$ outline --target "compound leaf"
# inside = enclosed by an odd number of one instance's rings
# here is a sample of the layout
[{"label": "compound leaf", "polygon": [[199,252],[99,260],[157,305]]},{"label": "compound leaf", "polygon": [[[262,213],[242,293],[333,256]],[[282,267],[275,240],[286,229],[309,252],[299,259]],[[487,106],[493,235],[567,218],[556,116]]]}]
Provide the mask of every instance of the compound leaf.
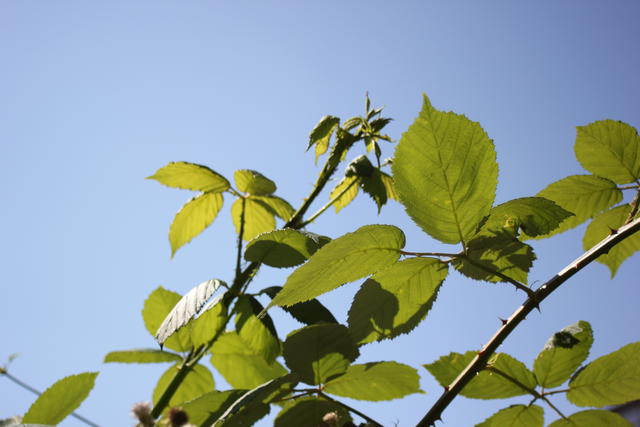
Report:
[{"label": "compound leaf", "polygon": [[[146,328],[154,338],[157,331],[164,320],[181,298],[180,294],[166,289],[160,286],[149,295],[145,301],[143,306],[142,315]],[[182,329],[164,342],[163,346],[172,350],[180,352],[188,351],[191,347],[191,341],[188,329]]]},{"label": "compound leaf", "polygon": [[162,184],[170,187],[198,191],[219,193],[227,190],[230,186],[228,180],[216,172],[205,166],[186,162],[172,162],[157,170],[155,174],[146,178],[156,180]]},{"label": "compound leaf", "polygon": [[514,427],[542,427],[544,424],[544,409],[536,405],[532,405],[528,406],[524,405],[513,405],[497,412],[483,422],[475,426],[478,427],[501,427],[505,426]]},{"label": "compound leaf", "polygon": [[[213,377],[210,371],[203,365],[196,363],[186,375],[180,386],[171,398],[165,412],[171,407],[194,399],[208,392],[214,390],[215,386]],[[166,371],[163,374],[159,379],[153,392],[153,402],[156,404],[173,379],[179,373],[180,364],[175,364]]]},{"label": "compound leaf", "polygon": [[493,143],[478,123],[469,120],[465,116],[436,110],[425,95],[423,107],[417,119],[403,135],[396,150],[392,168],[395,181],[395,188],[408,214],[422,229],[433,237],[445,243],[465,242],[476,233],[477,226],[490,211],[495,195],[498,169]]},{"label": "compound leaf", "polygon": [[275,183],[257,171],[251,170],[238,170],[234,172],[234,180],[239,191],[252,195],[257,195],[259,196],[273,194],[277,188]]},{"label": "compound leaf", "polygon": [[620,415],[611,411],[601,410],[586,410],[574,414],[568,417],[568,419],[560,419],[553,422],[547,427],[600,427],[604,426],[613,427],[633,427],[633,424]]},{"label": "compound leaf", "polygon": [[320,247],[311,237],[295,229],[286,229],[276,230],[259,235],[248,243],[245,252],[245,259],[249,261],[261,262],[273,267],[282,268],[295,266],[301,264],[309,258]]},{"label": "compound leaf", "polygon": [[44,391],[32,405],[24,416],[22,422],[26,424],[33,424],[56,425],[78,408],[87,397],[94,386],[95,380],[98,374],[97,372],[89,372],[68,376],[58,381]]},{"label": "compound leaf", "polygon": [[179,361],[183,358],[179,355],[174,353],[153,349],[132,349],[134,350],[118,351],[114,351],[107,354],[104,359],[104,363],[151,363],[174,362]]},{"label": "compound leaf", "polygon": [[236,233],[240,233],[242,218],[243,204],[244,206],[244,217],[243,240],[248,241],[263,233],[271,231],[275,228],[275,213],[269,207],[259,200],[251,196],[246,198],[241,198],[234,201],[231,212],[233,223],[235,227]]},{"label": "compound leaf", "polygon": [[223,198],[220,193],[212,192],[207,192],[199,195],[189,200],[180,210],[176,215],[170,227],[169,238],[173,257],[179,248],[188,243],[208,227],[215,219],[223,205]]}]

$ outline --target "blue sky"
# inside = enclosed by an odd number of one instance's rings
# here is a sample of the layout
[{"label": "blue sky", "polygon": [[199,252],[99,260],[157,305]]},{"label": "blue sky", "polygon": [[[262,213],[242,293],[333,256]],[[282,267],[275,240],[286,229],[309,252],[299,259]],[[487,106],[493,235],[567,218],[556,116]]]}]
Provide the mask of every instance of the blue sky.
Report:
[{"label": "blue sky", "polygon": [[[318,171],[311,153],[305,153],[308,133],[322,115],[332,114],[347,118],[362,112],[365,92],[395,120],[387,129],[397,141],[419,112],[423,92],[437,108],[456,111],[480,122],[496,145],[500,167],[497,202],[535,194],[551,182],[582,171],[572,152],[576,126],[611,117],[639,127],[639,4],[633,1],[493,2],[462,1],[354,2],[74,1],[5,1],[0,2],[0,137],[3,244],[0,250],[3,296],[1,362],[13,353],[21,354],[9,368],[13,374],[42,390],[65,375],[100,370],[95,388],[78,412],[105,426],[134,424],[128,413],[134,402],[148,400],[164,366],[104,365],[101,358],[111,350],[155,346],[139,315],[145,297],[159,285],[183,293],[209,277],[229,280],[233,272],[233,234],[227,207],[210,229],[169,259],[168,227],[176,211],[192,194],[169,189],[144,179],[166,163],[181,160],[205,164],[229,178],[236,169],[256,169],[278,183],[278,193],[296,206],[307,195]],[[596,335],[591,357],[597,357],[638,339],[638,256],[625,262],[613,282],[606,267],[596,264],[570,281],[500,348],[530,365],[550,334],[583,318],[591,322]],[[472,282],[452,273],[427,320],[412,335],[366,347],[361,361],[395,360],[418,367],[450,352],[479,348],[523,299],[507,286]],[[399,204],[386,206],[378,217],[372,201],[362,196],[338,216],[328,212],[310,230],[335,237],[368,223],[396,224],[406,231],[410,251],[441,248],[412,224]],[[413,425],[442,391],[426,371],[420,367],[424,394],[376,405],[353,401],[354,405],[386,424]],[[529,280],[542,282],[580,254],[583,227],[535,245],[538,258]],[[459,398],[444,414],[444,426],[472,425],[512,402],[527,403],[527,398],[486,403]],[[0,377],[0,418],[25,412],[34,399],[32,395]],[[321,298],[343,321],[358,284],[353,283]],[[261,286],[281,285],[287,272],[263,271],[255,282]],[[273,309],[281,337],[299,325]],[[385,157],[393,156],[393,145],[386,145]],[[81,425],[69,417],[62,426]],[[555,417],[546,410],[547,423]]]}]

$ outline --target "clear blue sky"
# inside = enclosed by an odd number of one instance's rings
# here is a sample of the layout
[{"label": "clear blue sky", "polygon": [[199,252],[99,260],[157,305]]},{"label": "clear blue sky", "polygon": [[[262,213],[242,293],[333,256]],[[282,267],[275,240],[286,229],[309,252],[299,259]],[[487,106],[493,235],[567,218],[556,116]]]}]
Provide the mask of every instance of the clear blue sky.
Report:
[{"label": "clear blue sky", "polygon": [[[308,192],[317,172],[311,153],[305,153],[308,133],[323,114],[347,117],[361,113],[365,91],[395,120],[387,129],[396,140],[417,115],[425,91],[437,108],[454,110],[480,122],[495,142],[500,168],[497,202],[534,194],[554,180],[583,171],[573,156],[575,126],[611,117],[639,127],[640,3],[631,0],[611,2],[582,1],[542,2],[504,1],[313,2],[285,1],[0,1],[0,167],[3,239],[0,252],[2,294],[0,364],[12,353],[20,353],[9,369],[13,374],[42,390],[65,375],[100,370],[95,388],[78,412],[105,426],[133,425],[129,412],[133,403],[150,399],[155,382],[166,366],[101,364],[107,351],[155,346],[140,317],[143,300],[159,284],[182,293],[208,278],[230,279],[233,271],[233,234],[227,209],[205,233],[169,260],[168,227],[177,209],[192,195],[143,179],[168,162],[183,160],[206,164],[229,178],[240,168],[257,169],[278,183],[278,193],[296,206]],[[584,318],[592,323],[596,338],[591,355],[597,357],[638,339],[639,258],[635,256],[624,264],[613,282],[606,267],[597,264],[573,279],[523,325],[501,348],[529,365],[552,332]],[[508,286],[472,282],[452,273],[429,317],[412,335],[367,347],[360,361],[395,360],[418,367],[448,353],[479,348],[523,299]],[[336,237],[365,223],[393,223],[406,230],[410,251],[440,248],[413,225],[398,204],[386,206],[379,217],[367,196],[363,196],[337,216],[329,212],[310,230]],[[361,402],[352,403],[385,424],[413,425],[442,391],[425,369],[419,368],[426,394],[374,405]],[[531,282],[545,280],[581,253],[582,228],[534,245],[539,258],[531,274]],[[486,403],[460,398],[444,414],[444,426],[470,426],[510,403],[528,403],[527,398]],[[25,412],[35,397],[0,377],[0,418]],[[350,284],[322,298],[343,321],[358,284]],[[255,285],[281,285],[286,273],[263,271]],[[273,309],[281,337],[299,325]],[[62,426],[81,425],[69,417]],[[556,417],[546,409],[547,423]],[[385,156],[394,154],[389,144]]]}]

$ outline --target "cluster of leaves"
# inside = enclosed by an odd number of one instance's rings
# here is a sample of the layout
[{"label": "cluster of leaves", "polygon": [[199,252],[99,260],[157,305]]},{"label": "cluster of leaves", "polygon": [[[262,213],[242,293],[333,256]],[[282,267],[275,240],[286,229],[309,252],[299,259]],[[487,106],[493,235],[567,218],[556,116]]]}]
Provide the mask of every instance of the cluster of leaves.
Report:
[{"label": "cluster of leaves", "polygon": [[[193,425],[252,425],[278,404],[275,426],[318,425],[325,414],[335,412],[343,424],[356,415],[374,424],[372,419],[337,399],[342,397],[371,401],[390,400],[421,392],[417,368],[391,361],[356,363],[364,345],[409,333],[426,318],[452,267],[471,280],[508,283],[532,296],[526,280],[536,256],[528,240],[548,237],[593,218],[583,240],[587,249],[620,226],[637,219],[640,189],[640,139],[631,126],[608,120],[577,128],[576,156],[593,175],[571,176],[550,185],[536,196],[519,198],[495,206],[498,169],[494,144],[480,125],[462,115],[436,110],[425,95],[422,111],[400,140],[392,161],[381,162],[380,141],[391,141],[382,131],[390,120],[381,116],[382,109],[372,109],[367,96],[364,116],[342,121],[334,116],[324,116],[310,134],[308,149],[314,147],[316,160],[329,153],[311,194],[297,210],[275,194],[277,184],[257,171],[236,170],[233,187],[225,177],[205,166],[184,162],[168,164],[149,177],[170,187],[200,192],[177,213],[169,231],[172,256],[213,222],[223,205],[225,193],[235,198],[230,211],[239,240],[236,274],[232,281],[208,280],[182,296],[159,286],[145,302],[142,314],[146,328],[161,345],[161,349],[138,349],[108,353],[104,362],[135,363],[172,363],[154,387],[152,418],[167,421],[168,408],[181,407]],[[582,321],[555,334],[535,361],[533,372],[513,357],[498,352],[461,394],[468,397],[487,399],[531,394],[534,401],[502,410],[480,425],[543,425],[542,409],[532,403],[538,400],[549,402],[550,389],[562,385],[586,358],[593,338],[588,323]],[[371,197],[379,210],[391,199],[398,200],[415,223],[433,239],[458,247],[450,252],[406,252],[404,231],[392,225],[366,225],[333,240],[304,228],[332,205],[338,212],[355,198],[360,189]],[[634,343],[597,360],[575,374],[564,392],[575,405],[600,407],[640,398],[640,343]],[[356,280],[363,280],[354,298],[344,325],[315,298]],[[354,158],[320,210],[305,219],[305,213],[358,140],[375,156],[372,162],[365,154]],[[470,362],[476,352],[452,353],[425,367],[446,388]],[[296,267],[281,287],[248,288],[261,265],[277,268]],[[625,240],[600,259],[615,272],[624,259],[640,249],[639,234]],[[622,421],[605,411],[582,411],[552,425],[597,425],[601,420],[620,426]],[[279,306],[304,325],[281,339],[267,310]],[[233,389],[217,391],[211,371],[203,362],[205,356]],[[622,190],[636,191],[632,203],[613,207],[622,201]],[[265,308],[257,297],[267,294],[272,300]],[[283,227],[276,230],[276,218],[283,220]],[[392,175],[382,171],[391,163]]]}]

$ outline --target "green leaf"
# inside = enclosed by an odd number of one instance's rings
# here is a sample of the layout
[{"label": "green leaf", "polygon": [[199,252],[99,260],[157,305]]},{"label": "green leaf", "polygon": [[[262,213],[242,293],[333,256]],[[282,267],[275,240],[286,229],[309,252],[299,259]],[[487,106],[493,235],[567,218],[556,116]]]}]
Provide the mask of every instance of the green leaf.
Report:
[{"label": "green leaf", "polygon": [[309,384],[321,384],[345,372],[350,364],[358,357],[359,352],[346,327],[342,325],[326,323],[307,326],[290,333],[284,343],[283,353],[286,364],[292,371],[298,374],[301,380]]},{"label": "green leaf", "polygon": [[448,272],[447,264],[433,258],[411,258],[399,262],[369,278],[362,286],[355,296],[349,312],[348,322],[350,331],[355,341],[361,344],[384,339],[391,339],[403,333],[408,333],[420,323],[429,311]]},{"label": "green leaf", "polygon": [[501,231],[506,229],[515,231],[520,229],[526,233],[529,237],[535,237],[549,233],[554,230],[565,220],[574,214],[564,209],[551,200],[540,197],[526,197],[512,200],[495,207],[490,211],[488,219],[481,229],[488,230]]},{"label": "green leaf", "polygon": [[310,258],[308,262],[297,269],[289,276],[281,291],[272,301],[269,306],[278,305],[287,306],[310,299],[334,289],[344,284],[374,273],[397,261],[400,255],[400,250],[404,247],[405,241],[404,233],[396,227],[387,225],[368,225],[334,240],[328,243],[320,249]]},{"label": "green leaf", "polygon": [[277,362],[268,363],[263,356],[258,354],[251,348],[249,343],[235,332],[226,332],[220,336],[213,346],[211,351],[213,355],[211,359],[211,363],[232,387],[240,389],[251,389],[270,380],[281,376],[285,374],[286,370]]},{"label": "green leaf", "polygon": [[360,185],[364,192],[368,194],[374,201],[378,209],[378,213],[380,213],[382,206],[385,205],[388,199],[387,188],[384,183],[382,179],[382,174],[375,168],[371,176],[361,178]]},{"label": "green leaf", "polygon": [[551,184],[539,193],[538,196],[551,200],[574,215],[563,221],[560,226],[547,235],[538,237],[546,237],[563,232],[575,227],[606,209],[622,201],[622,193],[613,181],[592,175],[572,175]]},{"label": "green leaf", "polygon": [[200,312],[197,318],[193,319],[189,325],[192,345],[196,348],[207,343],[226,326],[227,316],[227,308],[223,300],[223,294],[208,303]]},{"label": "green leaf", "polygon": [[[215,386],[213,377],[210,371],[203,365],[195,364],[187,374],[177,390],[171,398],[165,412],[171,407],[175,406],[184,402],[190,401],[206,393],[214,390]],[[154,404],[158,401],[176,375],[179,371],[180,364],[175,364],[166,371],[163,374],[159,379],[153,392],[153,400]]]},{"label": "green leaf", "polygon": [[563,329],[552,336],[545,345],[543,349],[536,358],[534,364],[534,373],[537,379],[539,385],[547,389],[557,387],[567,381],[571,375],[584,361],[587,357],[591,346],[593,342],[593,336],[591,327],[589,323],[584,321],[580,321]]},{"label": "green leaf", "polygon": [[[300,322],[308,325],[320,323],[338,323],[337,321],[330,311],[316,299],[312,299],[307,301],[301,302],[288,307],[282,307],[282,309],[289,313],[293,317]],[[273,299],[282,288],[283,287],[276,286],[268,288],[262,290]]]},{"label": "green leaf", "polygon": [[318,249],[319,245],[309,236],[299,231],[287,228],[262,234],[249,242],[245,250],[245,259],[249,261],[261,262],[273,267],[282,268],[295,266],[301,264],[305,261]]},{"label": "green leaf", "polygon": [[528,273],[536,257],[531,246],[521,242],[509,231],[483,231],[468,242],[467,256],[456,258],[453,262],[454,267],[466,276],[476,280],[480,280],[492,282],[503,282],[507,281],[493,272],[497,272],[521,283],[527,283]]},{"label": "green leaf", "polygon": [[627,345],[614,352],[599,358],[589,364],[572,378],[569,384],[570,389],[567,395],[568,400],[578,406],[591,406],[600,407],[625,403],[632,400],[640,399],[640,342],[636,342]]},{"label": "green leaf", "polygon": [[183,358],[179,355],[174,353],[152,349],[133,349],[135,350],[115,351],[109,353],[105,356],[104,363],[156,363],[180,361]]},{"label": "green leaf", "polygon": [[182,409],[188,414],[190,424],[199,426],[204,424],[208,419],[217,420],[231,404],[241,397],[245,392],[241,390],[229,390],[225,391],[212,391],[181,405]]},{"label": "green leaf", "polygon": [[[164,320],[181,298],[180,294],[166,289],[160,286],[153,291],[145,301],[142,314],[146,329],[154,337],[158,329]],[[191,341],[188,329],[184,329],[179,331],[173,336],[164,342],[163,346],[169,349],[180,352],[188,351],[191,347]]]},{"label": "green leaf", "polygon": [[179,300],[167,315],[154,335],[160,346],[173,334],[192,320],[213,294],[225,282],[215,279],[204,282],[193,288]]},{"label": "green leaf", "polygon": [[260,234],[271,231],[275,228],[275,214],[269,207],[262,202],[252,197],[234,200],[231,213],[233,222],[235,227],[236,233],[240,234],[243,200],[244,202],[244,222],[243,239],[248,242]]},{"label": "green leaf", "polygon": [[394,183],[394,179],[389,175],[385,173],[380,171],[380,175],[381,179],[386,191],[387,198],[390,199],[395,200],[399,200],[398,196],[395,189]]},{"label": "green leaf", "polygon": [[491,209],[495,195],[498,169],[493,143],[478,123],[469,120],[465,116],[436,110],[425,95],[423,108],[419,116],[402,137],[396,151],[392,168],[395,181],[395,188],[408,214],[422,229],[433,237],[445,243],[465,242],[475,234],[478,225]]},{"label": "green leaf", "polygon": [[319,157],[327,151],[331,136],[336,127],[339,125],[340,119],[337,117],[327,115],[322,117],[311,132],[309,138],[309,143],[307,150],[315,144],[316,163]]},{"label": "green leaf", "polygon": [[257,403],[245,408],[219,424],[215,424],[216,427],[246,427],[253,426],[261,419],[270,413],[270,405],[262,403]]},{"label": "green leaf", "polygon": [[[286,404],[274,420],[274,427],[309,426],[340,425],[351,420],[351,416],[343,407],[336,403],[319,398],[309,396],[296,399]],[[336,412],[338,419],[336,424],[323,423],[323,418],[327,413]]]},{"label": "green leaf", "polygon": [[542,427],[544,424],[544,409],[536,405],[532,405],[528,406],[524,405],[512,405],[510,407],[500,410],[483,422],[475,426],[478,427],[502,427],[506,426],[513,427]]},{"label": "green leaf", "polygon": [[234,180],[239,191],[245,193],[252,195],[257,195],[259,196],[273,194],[277,188],[275,183],[257,171],[251,170],[238,170],[234,172]]},{"label": "green leaf", "polygon": [[236,330],[239,336],[252,352],[263,357],[268,363],[272,363],[281,352],[281,346],[275,328],[271,319],[268,315],[258,319],[259,318],[255,315],[263,310],[262,305],[253,297],[240,296],[236,305]]},{"label": "green leaf", "polygon": [[547,427],[600,427],[604,426],[611,427],[633,427],[633,424],[618,414],[610,411],[602,410],[586,410],[574,414],[568,417],[568,419],[560,419],[553,422]]},{"label": "green leaf", "polygon": [[324,387],[324,391],[331,394],[362,400],[375,401],[390,400],[403,397],[410,394],[421,393],[418,372],[412,367],[394,362],[369,362],[371,363],[353,365],[349,366],[345,374],[327,382]]},{"label": "green leaf", "polygon": [[594,174],[611,180],[619,184],[630,183],[640,179],[640,138],[635,128],[623,122],[611,120],[602,120],[583,126],[578,126],[575,147],[576,157],[583,167]]},{"label": "green leaf", "polygon": [[161,168],[153,175],[146,178],[156,180],[162,184],[169,187],[206,192],[222,192],[227,190],[231,186],[226,178],[205,166],[186,162],[172,162]]},{"label": "green leaf", "polygon": [[330,200],[337,198],[333,205],[335,206],[336,213],[345,207],[354,200],[358,193],[359,189],[358,182],[359,178],[355,176],[349,176],[342,179],[331,192],[329,196]]},{"label": "green leaf", "polygon": [[[623,225],[629,215],[631,209],[630,205],[622,205],[605,212],[596,217],[588,226],[583,237],[583,247],[586,251]],[[608,266],[611,272],[611,277],[613,278],[621,264],[640,249],[640,233],[636,233],[622,241],[610,249],[608,253],[597,258],[596,261]]]},{"label": "green leaf", "polygon": [[259,202],[270,210],[278,217],[284,221],[288,221],[295,212],[292,206],[285,200],[277,196],[272,195],[268,196],[253,196],[252,199]]},{"label": "green leaf", "polygon": [[21,421],[25,424],[34,424],[57,425],[65,418],[81,405],[81,404],[88,396],[94,385],[98,372],[88,372],[75,375],[68,376],[58,381],[43,392],[31,406]]},{"label": "green leaf", "polygon": [[223,205],[223,198],[220,193],[208,192],[199,195],[189,200],[180,210],[176,215],[170,227],[169,238],[173,257],[179,248],[188,243],[208,227],[215,219]]},{"label": "green leaf", "polygon": [[[520,395],[529,394],[526,390],[498,374],[484,369],[464,388],[460,394],[468,398],[487,399],[506,398]],[[424,366],[436,379],[444,387],[448,387],[459,374],[473,359],[478,352],[469,351],[464,354],[454,353],[444,356],[432,363]],[[504,353],[495,353],[487,364],[502,372],[529,388],[535,388],[536,382],[534,375],[523,363]]]}]

